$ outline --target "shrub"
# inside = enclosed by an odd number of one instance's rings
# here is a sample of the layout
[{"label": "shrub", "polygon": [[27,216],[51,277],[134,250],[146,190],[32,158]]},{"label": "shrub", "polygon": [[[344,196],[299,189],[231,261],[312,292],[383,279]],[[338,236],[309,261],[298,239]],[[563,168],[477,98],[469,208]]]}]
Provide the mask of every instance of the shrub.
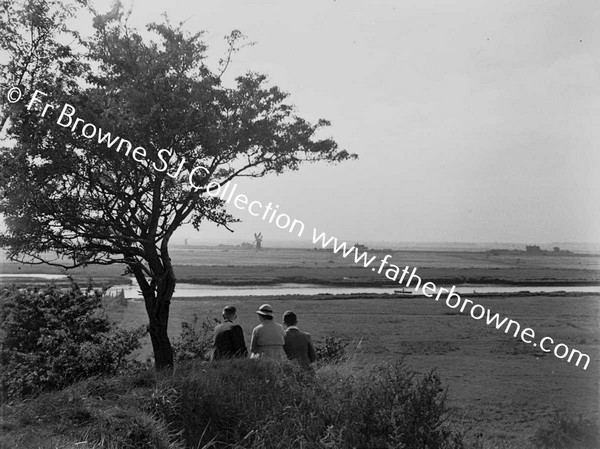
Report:
[{"label": "shrub", "polygon": [[140,346],[139,340],[145,331],[141,328],[132,331],[116,330],[101,311],[101,294],[90,287],[84,291],[72,280],[69,289],[63,289],[50,285],[40,288],[19,289],[12,287],[4,290],[0,297],[0,318],[4,337],[0,349],[0,386],[4,400],[11,400],[39,393],[46,390],[59,389],[86,377],[116,374],[127,362],[127,356]]},{"label": "shrub", "polygon": [[597,420],[584,419],[580,416],[577,421],[556,415],[548,425],[540,428],[533,437],[532,441],[536,448],[543,449],[597,449],[600,445],[600,425]]},{"label": "shrub", "polygon": [[349,343],[347,341],[335,336],[327,336],[323,342],[318,342],[315,346],[315,350],[317,354],[317,359],[320,364],[331,364],[340,363],[349,359],[346,349]]},{"label": "shrub", "polygon": [[[172,343],[175,361],[187,360],[197,358],[205,359],[212,347],[213,341],[213,337],[214,323],[211,322],[207,316],[204,321],[200,321],[198,314],[194,314],[191,324],[185,321],[181,323],[182,329],[180,336]],[[215,324],[219,322],[217,319],[214,319]]]},{"label": "shrub", "polygon": [[339,409],[343,411],[343,437],[350,447],[379,448],[404,448],[421,447],[431,449],[456,449],[463,448],[462,435],[452,430],[449,425],[446,393],[436,372],[432,371],[418,379],[413,371],[406,370],[401,361],[397,361],[366,368],[357,376],[352,370],[341,377],[335,376],[329,382],[336,395]]}]

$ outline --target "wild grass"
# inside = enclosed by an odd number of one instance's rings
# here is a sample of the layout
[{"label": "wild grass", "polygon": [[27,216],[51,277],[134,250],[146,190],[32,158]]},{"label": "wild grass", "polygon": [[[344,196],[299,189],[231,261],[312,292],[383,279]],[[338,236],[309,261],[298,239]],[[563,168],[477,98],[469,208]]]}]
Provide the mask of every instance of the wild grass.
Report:
[{"label": "wild grass", "polygon": [[577,420],[557,414],[556,414],[551,421],[544,426],[540,427],[532,439],[533,443],[537,449],[561,449],[566,448],[589,449],[596,449],[600,447],[600,422],[579,416]]},{"label": "wild grass", "polygon": [[1,410],[2,420],[0,436],[0,448],[54,449],[79,448],[104,448],[108,449],[127,448],[136,448],[179,449],[185,447],[180,443],[176,433],[170,430],[167,425],[140,406],[152,390],[155,380],[151,371],[145,370],[135,374],[115,377],[91,378],[60,391],[42,394],[37,397],[14,404],[4,404]]},{"label": "wild grass", "polygon": [[260,360],[235,360],[216,363],[193,360],[180,363],[172,376],[157,378],[150,369],[122,376],[89,379],[59,392],[42,394],[33,400],[3,406],[0,447],[23,448],[183,448],[391,448],[400,447],[463,448],[462,435],[452,429],[448,421],[445,392],[436,373],[432,372],[420,378],[397,363],[358,367],[351,362],[323,366],[309,373],[290,363],[276,363]]}]

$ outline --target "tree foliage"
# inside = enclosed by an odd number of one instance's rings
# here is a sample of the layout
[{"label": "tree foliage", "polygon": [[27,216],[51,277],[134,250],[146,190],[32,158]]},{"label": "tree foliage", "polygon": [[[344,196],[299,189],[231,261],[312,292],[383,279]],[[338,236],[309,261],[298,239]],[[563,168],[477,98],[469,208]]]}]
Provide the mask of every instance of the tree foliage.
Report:
[{"label": "tree foliage", "polygon": [[[2,27],[0,38],[1,60],[8,59],[5,64],[0,65],[0,88],[3,92],[12,86],[32,86],[39,82],[50,81],[60,84],[65,79],[61,74],[66,73],[81,72],[82,66],[76,63],[72,45],[78,41],[78,34],[68,29],[64,22],[72,17],[79,7],[87,4],[86,0],[78,0],[73,3],[65,2],[61,0],[31,0],[20,2],[4,0],[0,2],[0,20]],[[3,129],[9,114],[3,114],[0,124],[0,130]],[[4,94],[0,101],[5,101]],[[1,102],[3,111],[5,104]]]},{"label": "tree foliage", "polygon": [[[227,212],[221,199],[208,195],[209,191],[238,177],[258,177],[298,169],[302,163],[320,161],[335,163],[356,157],[340,149],[331,138],[318,138],[320,130],[329,124],[325,119],[312,123],[298,116],[282,90],[269,84],[264,74],[248,73],[238,77],[233,85],[225,86],[221,79],[243,37],[238,30],[228,36],[229,52],[215,71],[205,62],[206,46],[200,33],[191,34],[167,21],[147,25],[151,38],[127,26],[127,17],[118,2],[109,14],[94,17],[95,34],[81,39],[82,51],[66,46],[63,53],[70,55],[68,66],[50,67],[36,77],[29,77],[28,95],[41,90],[38,103],[29,108],[27,101],[11,104],[9,134],[17,143],[0,151],[0,209],[8,229],[0,238],[0,245],[7,247],[10,258],[30,263],[49,263],[69,268],[91,264],[123,263],[136,278],[144,296],[157,368],[172,366],[173,356],[167,333],[169,306],[176,282],[168,245],[173,234],[182,224],[191,223],[197,230],[205,220],[227,227],[236,219]],[[98,140],[99,133],[90,139],[81,131],[85,124],[93,124],[94,129],[108,132],[144,149],[144,154],[117,150]],[[40,16],[56,24],[59,14],[69,14],[54,3],[40,0],[24,2],[47,5],[38,14],[18,16],[24,26]],[[70,104],[76,127],[57,125],[63,105]],[[48,37],[45,50],[60,58],[57,43]],[[17,52],[3,70],[16,77]],[[13,35],[5,30],[1,39],[11,41]],[[56,106],[42,116],[46,104]]]}]

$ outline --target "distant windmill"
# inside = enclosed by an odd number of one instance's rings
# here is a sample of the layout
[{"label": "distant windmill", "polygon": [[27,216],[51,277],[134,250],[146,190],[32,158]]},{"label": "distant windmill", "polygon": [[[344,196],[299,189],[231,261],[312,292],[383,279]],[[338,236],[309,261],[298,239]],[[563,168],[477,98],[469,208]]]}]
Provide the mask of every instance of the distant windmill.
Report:
[{"label": "distant windmill", "polygon": [[184,244],[187,246],[188,244],[188,238],[185,238]]},{"label": "distant windmill", "polygon": [[259,234],[254,233],[255,241],[255,246],[257,250],[261,250],[262,248],[262,240],[263,238],[262,233],[257,233]]}]

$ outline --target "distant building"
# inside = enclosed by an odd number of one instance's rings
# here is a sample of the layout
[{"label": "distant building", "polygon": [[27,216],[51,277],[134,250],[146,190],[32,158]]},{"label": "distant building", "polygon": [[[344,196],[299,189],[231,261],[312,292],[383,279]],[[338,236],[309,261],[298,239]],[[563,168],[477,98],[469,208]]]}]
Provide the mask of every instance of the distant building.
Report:
[{"label": "distant building", "polygon": [[529,253],[537,254],[541,254],[542,252],[541,248],[537,245],[526,245],[526,252]]},{"label": "distant building", "polygon": [[558,247],[553,247],[553,251],[549,251],[541,249],[539,245],[526,245],[525,251],[518,249],[509,250],[507,249],[492,249],[485,251],[485,253],[492,256],[511,255],[518,255],[522,254],[529,255],[541,255],[545,256],[554,255],[559,256],[565,255],[569,255],[574,254],[566,250],[562,250]]},{"label": "distant building", "polygon": [[357,251],[361,251],[363,252],[369,249],[368,248],[366,245],[356,243],[354,246],[355,247]]}]

